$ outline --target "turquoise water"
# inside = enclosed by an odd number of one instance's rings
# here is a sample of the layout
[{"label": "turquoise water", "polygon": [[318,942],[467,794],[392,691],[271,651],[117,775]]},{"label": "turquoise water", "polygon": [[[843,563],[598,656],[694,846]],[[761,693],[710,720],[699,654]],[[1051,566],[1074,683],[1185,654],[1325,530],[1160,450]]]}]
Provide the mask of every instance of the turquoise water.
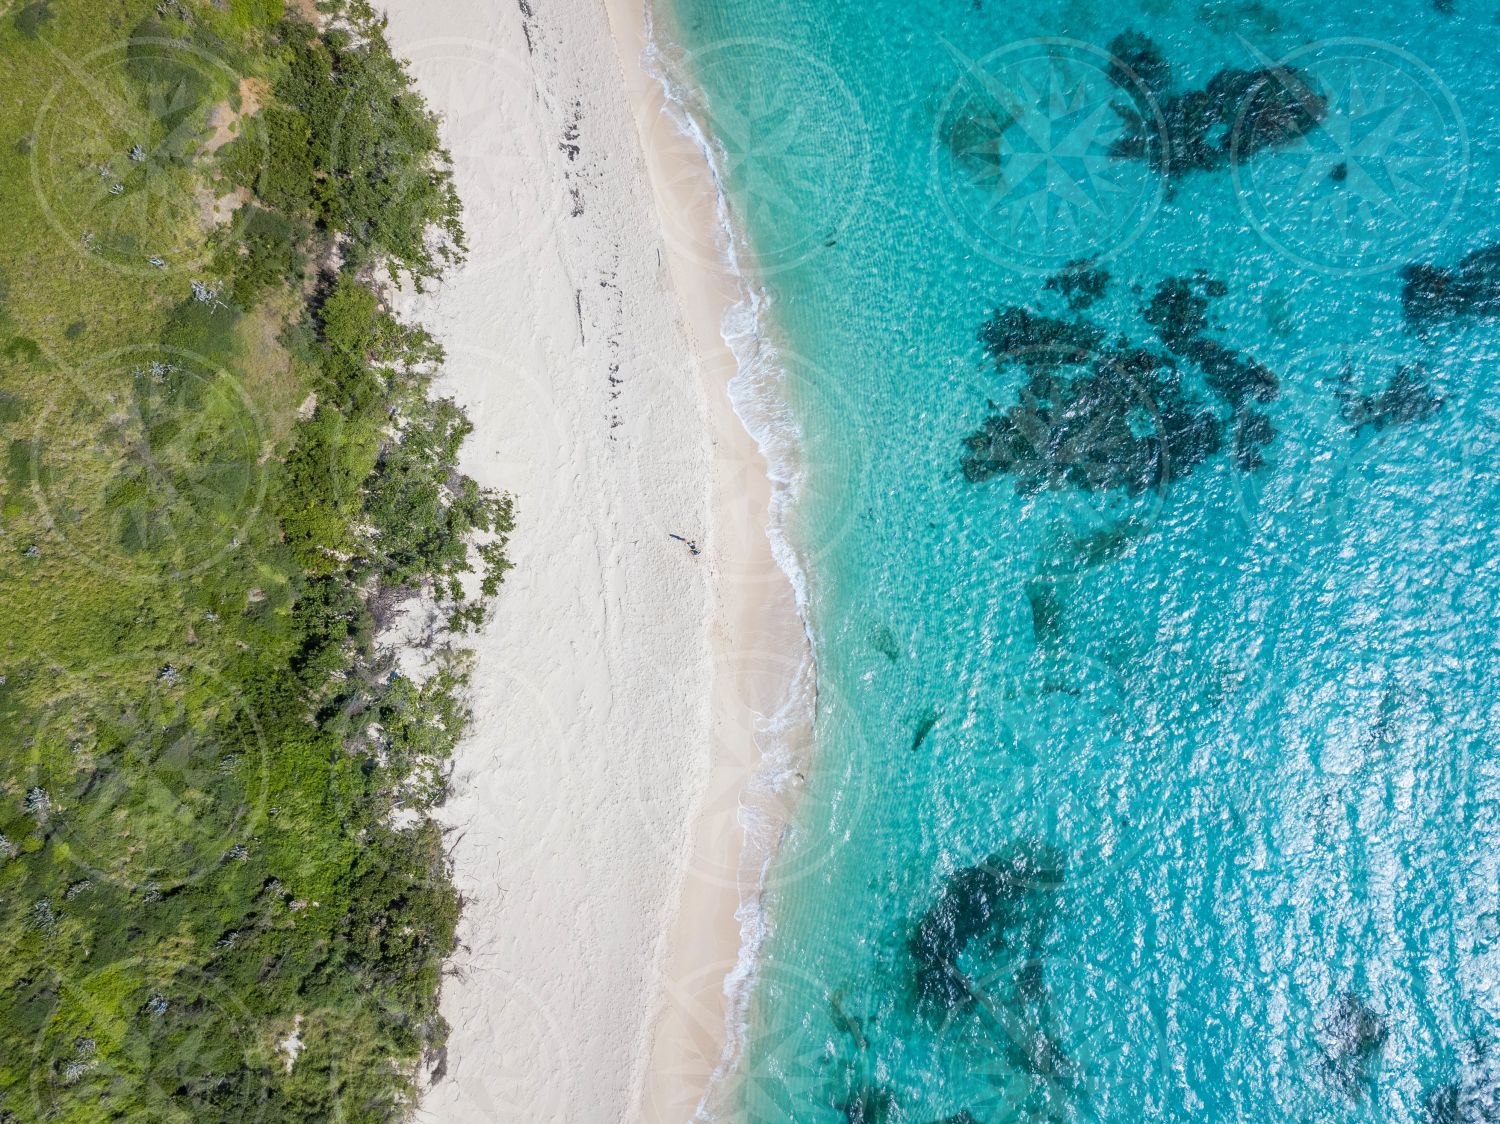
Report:
[{"label": "turquoise water", "polygon": [[[1500,268],[1465,256],[1500,241],[1500,9],[1493,3],[1044,3],[985,0],[676,0],[666,30],[702,88],[733,210],[755,251],[747,268],[772,299],[766,330],[781,350],[809,479],[788,531],[802,559],[819,670],[817,741],[807,796],[768,877],[764,903],[772,925],[746,1012],[746,1046],[730,1113],[752,1121],[1500,1121],[1500,709],[1495,530],[1500,517],[1500,321],[1486,314]],[[1405,307],[1401,266],[1444,266]]]}]

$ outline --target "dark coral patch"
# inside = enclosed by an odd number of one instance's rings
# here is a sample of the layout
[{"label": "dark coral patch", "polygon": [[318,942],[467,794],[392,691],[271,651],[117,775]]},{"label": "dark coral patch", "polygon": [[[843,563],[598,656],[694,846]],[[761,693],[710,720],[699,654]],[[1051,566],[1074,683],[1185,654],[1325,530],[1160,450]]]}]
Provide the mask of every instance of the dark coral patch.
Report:
[{"label": "dark coral patch", "polygon": [[1121,489],[1133,494],[1160,487],[1192,471],[1220,448],[1222,437],[1219,421],[1182,387],[1169,358],[1143,349],[1109,349],[1078,365],[1081,372],[1069,377],[1060,371],[1036,372],[1021,392],[1019,403],[986,419],[979,430],[966,439],[961,465],[967,479],[978,483],[1004,473],[1013,476],[1019,494],[1069,487],[1091,492]]},{"label": "dark coral patch", "polygon": [[1111,57],[1111,80],[1124,90],[1139,85],[1157,99],[1168,97],[1174,82],[1171,66],[1155,42],[1141,32],[1128,30],[1113,38],[1107,49]]},{"label": "dark coral patch", "polygon": [[1455,268],[1421,264],[1408,265],[1402,272],[1403,284],[1402,299],[1407,326],[1419,332],[1453,320],[1500,316],[1500,243],[1471,253],[1462,259]]},{"label": "dark coral patch", "polygon": [[1106,338],[1103,330],[1081,319],[1063,320],[1045,316],[1019,305],[998,310],[980,328],[979,339],[999,368],[1018,363],[1030,371],[1055,369],[1060,366],[1081,364],[1090,360]]},{"label": "dark coral patch", "polygon": [[1332,1084],[1347,1095],[1358,1095],[1367,1079],[1371,1066],[1388,1037],[1388,1028],[1383,1017],[1354,993],[1346,992],[1338,997],[1319,1029],[1326,1071]]},{"label": "dark coral patch", "polygon": [[1200,274],[1166,279],[1160,282],[1141,314],[1170,352],[1199,366],[1209,387],[1239,414],[1250,401],[1267,402],[1274,400],[1279,392],[1279,380],[1275,374],[1256,360],[1205,334],[1211,326],[1208,311],[1211,300],[1226,294],[1223,282]]},{"label": "dark coral patch", "polygon": [[1046,290],[1059,292],[1071,310],[1082,311],[1090,306],[1106,292],[1110,279],[1109,273],[1098,266],[1094,259],[1079,259],[1068,263],[1059,273],[1048,278],[1044,284]]},{"label": "dark coral patch", "polygon": [[1037,956],[1056,909],[1055,896],[1065,877],[1065,858],[1059,850],[1035,840],[1024,839],[1008,845],[976,865],[952,873],[937,900],[920,918],[908,943],[919,1005],[942,1015],[968,1002],[972,984],[960,966],[960,958],[976,944],[983,955],[1030,959]]},{"label": "dark coral patch", "polygon": [[1346,369],[1338,391],[1342,416],[1357,431],[1369,426],[1378,432],[1391,426],[1426,421],[1441,410],[1444,401],[1409,367],[1403,366],[1394,373],[1384,388],[1373,394],[1360,394],[1352,387],[1352,372]]},{"label": "dark coral patch", "polygon": [[1233,451],[1236,467],[1243,472],[1253,472],[1265,464],[1263,453],[1275,439],[1275,431],[1270,419],[1264,413],[1249,409],[1237,417],[1235,426]]},{"label": "dark coral patch", "polygon": [[1485,1041],[1473,1041],[1465,1050],[1466,1055],[1456,1081],[1428,1089],[1423,1096],[1423,1107],[1428,1124],[1493,1124],[1500,1112],[1500,1060]]},{"label": "dark coral patch", "polygon": [[1026,594],[1033,623],[1034,636],[1038,643],[1054,640],[1061,634],[1064,622],[1065,607],[1055,582],[1039,576],[1028,581],[1026,585]]},{"label": "dark coral patch", "polygon": [[1210,327],[1208,316],[1209,299],[1193,278],[1177,277],[1160,281],[1151,298],[1142,311],[1142,315],[1170,350],[1177,352]]},{"label": "dark coral patch", "polygon": [[1171,93],[1171,69],[1158,47],[1144,35],[1131,31],[1118,36],[1108,47],[1117,62],[1110,73],[1121,89],[1134,95],[1136,85],[1144,85],[1152,94],[1152,105],[1146,113],[1132,98],[1115,103],[1114,108],[1122,122],[1123,132],[1110,149],[1115,158],[1146,160],[1163,172],[1177,178],[1193,171],[1218,171],[1269,148],[1286,146],[1317,127],[1327,112],[1327,102],[1306,73],[1292,68],[1271,67],[1254,70],[1226,69],[1217,73],[1203,89]]}]

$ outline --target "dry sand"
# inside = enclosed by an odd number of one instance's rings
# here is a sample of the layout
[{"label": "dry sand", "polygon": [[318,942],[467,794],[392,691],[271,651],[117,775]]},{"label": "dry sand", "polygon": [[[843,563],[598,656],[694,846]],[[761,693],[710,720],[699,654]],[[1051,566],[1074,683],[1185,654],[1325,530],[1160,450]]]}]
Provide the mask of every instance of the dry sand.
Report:
[{"label": "dry sand", "polygon": [[465,211],[471,258],[434,292],[398,299],[449,351],[442,389],[466,406],[477,428],[464,449],[464,471],[517,495],[516,566],[477,645],[474,728],[459,750],[445,820],[465,909],[441,1007],[452,1028],[445,1065],[424,1097],[419,1118],[436,1122],[690,1120],[724,1051],[727,978],[741,954],[741,919],[752,929],[760,853],[742,849],[745,794],[758,764],[757,739],[805,666],[805,643],[788,580],[774,565],[764,527],[771,494],[764,463],[725,394],[735,366],[717,330],[738,289],[719,262],[713,187],[703,156],[661,114],[661,94],[640,66],[641,13],[631,0],[498,3],[493,0],[387,0],[390,40],[442,121]]}]

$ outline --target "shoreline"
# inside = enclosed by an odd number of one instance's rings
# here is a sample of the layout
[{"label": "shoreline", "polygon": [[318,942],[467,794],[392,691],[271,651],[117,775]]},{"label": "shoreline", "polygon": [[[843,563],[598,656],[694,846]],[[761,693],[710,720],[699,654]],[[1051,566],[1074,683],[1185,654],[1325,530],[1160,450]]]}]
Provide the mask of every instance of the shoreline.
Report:
[{"label": "shoreline", "polygon": [[440,1008],[451,1026],[448,1048],[426,1076],[418,1120],[685,1119],[694,1116],[726,1054],[729,979],[743,976],[763,864],[741,821],[779,805],[755,832],[780,833],[784,784],[762,785],[761,748],[787,710],[788,685],[809,676],[808,643],[790,581],[774,559],[768,532],[773,490],[765,459],[731,403],[727,385],[740,369],[720,331],[743,289],[724,261],[697,251],[720,242],[717,191],[705,156],[662,115],[662,89],[642,65],[645,10],[628,0],[561,11],[387,0],[389,39],[440,120],[463,203],[471,257],[430,294],[399,293],[398,307],[431,330],[450,355],[436,389],[461,401],[476,424],[461,456],[464,472],[516,494],[515,568],[475,646],[472,729],[454,756],[450,799],[441,811],[463,904],[458,950],[447,966]]},{"label": "shoreline", "polygon": [[[777,489],[766,454],[736,404],[735,386],[745,378],[745,361],[726,336],[731,320],[756,298],[727,253],[726,242],[734,238],[709,153],[672,116],[686,110],[669,102],[659,57],[653,0],[605,0],[675,288],[697,354],[713,437],[716,626],[714,638],[712,780],[704,803],[695,813],[689,863],[663,966],[659,1002],[648,1024],[635,1117],[654,1123],[702,1118],[739,1056],[729,1024],[746,998],[766,926],[759,906],[764,874],[790,813],[784,776],[771,775],[764,751],[808,742],[813,668],[811,648],[793,579],[773,545]],[[661,211],[678,217],[668,224]]]}]

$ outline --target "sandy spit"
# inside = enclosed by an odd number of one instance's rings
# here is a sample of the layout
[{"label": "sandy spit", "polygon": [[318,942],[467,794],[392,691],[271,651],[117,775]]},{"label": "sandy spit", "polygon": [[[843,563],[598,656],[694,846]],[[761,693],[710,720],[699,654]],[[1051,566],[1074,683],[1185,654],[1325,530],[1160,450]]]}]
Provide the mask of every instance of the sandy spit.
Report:
[{"label": "sandy spit", "polygon": [[721,264],[712,183],[702,156],[661,111],[661,93],[641,66],[642,13],[633,0],[498,3],[493,0],[387,0],[390,39],[441,120],[464,205],[471,258],[432,293],[398,295],[400,310],[429,327],[449,352],[441,390],[464,404],[475,424],[461,467],[518,497],[513,572],[477,645],[473,730],[459,750],[444,819],[465,910],[441,1005],[453,1031],[418,1112],[424,1122],[691,1120],[725,1049],[726,981],[741,953],[740,902],[752,901],[760,872],[747,868],[743,805],[769,721],[805,664],[806,645],[790,586],[772,558],[764,527],[771,492],[763,459],[729,405],[725,387],[735,368],[718,328],[738,289]]}]

